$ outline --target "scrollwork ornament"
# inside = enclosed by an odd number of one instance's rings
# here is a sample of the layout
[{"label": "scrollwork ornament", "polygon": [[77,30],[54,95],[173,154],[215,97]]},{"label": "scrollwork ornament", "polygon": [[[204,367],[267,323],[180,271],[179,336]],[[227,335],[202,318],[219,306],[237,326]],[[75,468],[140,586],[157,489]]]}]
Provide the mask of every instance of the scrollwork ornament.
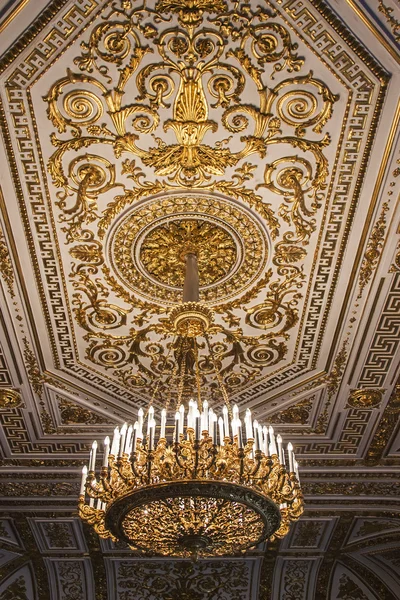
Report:
[{"label": "scrollwork ornament", "polygon": [[12,263],[10,258],[10,254],[6,242],[1,226],[0,227],[0,273],[7,286],[8,292],[13,299],[15,297],[14,284],[14,272]]},{"label": "scrollwork ornament", "polygon": [[[162,361],[155,350],[158,336],[171,332],[167,317],[180,296],[183,268],[182,256],[191,249],[178,230],[184,224],[198,223],[189,235],[202,238],[204,302],[214,306],[224,325],[214,324],[212,332],[220,334],[222,369],[231,389],[256,378],[264,366],[276,364],[284,358],[289,331],[296,325],[304,277],[301,267],[316,226],[317,213],[323,203],[329,173],[325,149],[331,141],[326,129],[338,97],[310,71],[302,71],[305,60],[287,25],[270,9],[243,4],[229,4],[223,0],[158,0],[153,8],[125,1],[117,2],[88,29],[73,67],[53,83],[45,97],[48,117],[55,129],[51,139],[54,149],[47,165],[57,193],[58,218],[71,259],[70,280],[73,287],[72,308],[76,323],[83,331],[89,361],[108,370],[113,366],[120,382],[137,389],[155,379]],[[139,214],[158,223],[158,231],[143,220],[139,228],[149,227],[143,240],[133,218],[118,239],[124,217],[152,203],[152,215]],[[256,212],[266,230],[265,237],[244,229],[234,210],[240,203],[242,214]],[[191,204],[195,220],[177,200],[168,205],[169,199],[185,195],[184,204],[188,205],[187,189],[198,195]],[[264,239],[272,240],[269,267],[258,249],[268,245]],[[161,223],[159,200],[162,196],[168,219]],[[223,204],[230,205],[223,216],[210,212]],[[201,211],[208,196],[213,199],[203,219]],[[198,239],[193,249],[201,260]],[[221,286],[218,293],[211,287],[217,282]],[[281,148],[276,160],[275,147]],[[249,257],[258,259],[256,267]]]}]

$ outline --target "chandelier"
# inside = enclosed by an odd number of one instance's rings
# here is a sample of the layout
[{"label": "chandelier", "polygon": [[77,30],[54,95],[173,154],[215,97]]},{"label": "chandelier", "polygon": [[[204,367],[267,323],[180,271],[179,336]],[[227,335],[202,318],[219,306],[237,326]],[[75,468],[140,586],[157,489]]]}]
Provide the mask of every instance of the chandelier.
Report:
[{"label": "chandelier", "polygon": [[[297,463],[290,441],[284,449],[281,435],[275,435],[274,429],[252,419],[251,411],[247,409],[242,422],[237,405],[231,406],[218,363],[209,342],[209,333],[212,329],[213,312],[199,302],[199,284],[196,255],[189,251],[186,255],[186,272],[182,303],[170,313],[174,334],[175,365],[173,377],[176,381],[177,397],[174,404],[174,420],[169,418],[169,400],[161,411],[159,427],[152,401],[145,413],[140,407],[136,423],[114,429],[113,439],[105,438],[100,470],[96,468],[98,443],[93,443],[88,466],[83,467],[78,509],[80,517],[94,528],[100,537],[124,541],[134,550],[150,555],[196,557],[235,555],[275,537],[283,537],[289,530],[290,523],[301,516],[304,504],[300,486]],[[199,340],[202,336],[209,353],[208,358],[224,404],[219,416],[210,406],[207,399],[202,397],[201,372],[199,365]],[[194,381],[193,389],[188,389],[188,381]]]}]

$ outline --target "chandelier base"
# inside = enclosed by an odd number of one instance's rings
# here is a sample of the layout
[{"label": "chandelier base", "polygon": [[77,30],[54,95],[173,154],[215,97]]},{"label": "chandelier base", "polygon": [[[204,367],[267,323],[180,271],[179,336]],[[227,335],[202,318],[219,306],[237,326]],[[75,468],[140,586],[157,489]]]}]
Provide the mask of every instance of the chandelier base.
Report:
[{"label": "chandelier base", "polygon": [[230,555],[240,553],[263,542],[280,528],[281,514],[278,506],[267,497],[247,487],[228,482],[203,480],[197,480],[177,481],[147,486],[118,498],[107,509],[104,516],[105,526],[115,538],[122,540],[134,548],[149,554],[189,557],[194,554],[200,556]]}]

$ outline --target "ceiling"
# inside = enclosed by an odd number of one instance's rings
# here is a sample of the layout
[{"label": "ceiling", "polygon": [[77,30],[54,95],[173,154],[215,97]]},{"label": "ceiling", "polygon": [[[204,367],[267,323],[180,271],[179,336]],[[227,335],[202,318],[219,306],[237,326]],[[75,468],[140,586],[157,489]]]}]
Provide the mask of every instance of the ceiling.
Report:
[{"label": "ceiling", "polygon": [[[219,0],[161,0],[146,3],[100,0],[0,1],[0,109],[1,113],[0,230],[0,500],[4,516],[0,521],[1,598],[50,598],[56,600],[178,598],[343,599],[396,598],[399,592],[400,502],[400,276],[399,9],[395,0],[285,0],[242,3]],[[210,340],[230,396],[243,409],[250,407],[259,420],[273,424],[296,448],[307,505],[305,515],[285,539],[237,559],[192,563],[145,558],[94,538],[75,517],[80,473],[93,437],[106,435],[150,400],[157,381],[162,381],[153,402],[160,407],[174,394],[169,352],[173,334],[169,314],[181,301],[185,253],[196,251],[200,270],[200,298],[215,314]],[[199,356],[204,388],[214,408],[222,405],[215,382],[209,375],[205,344]]]}]

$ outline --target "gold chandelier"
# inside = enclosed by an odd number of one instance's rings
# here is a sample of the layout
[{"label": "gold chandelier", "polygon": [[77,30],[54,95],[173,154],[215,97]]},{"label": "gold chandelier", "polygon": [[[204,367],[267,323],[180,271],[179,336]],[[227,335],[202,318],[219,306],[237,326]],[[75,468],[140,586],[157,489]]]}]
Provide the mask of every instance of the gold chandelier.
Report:
[{"label": "gold chandelier", "polygon": [[[225,386],[208,338],[213,319],[212,311],[199,302],[199,286],[196,256],[189,251],[186,255],[187,266],[182,304],[172,311],[171,318],[175,335],[175,362],[174,375],[177,385],[174,426],[169,424],[168,413],[169,403],[162,409],[159,431],[157,427],[154,408],[151,402],[146,415],[139,409],[136,423],[115,428],[112,442],[105,438],[101,467],[96,473],[97,441],[93,443],[88,467],[83,467],[79,503],[79,514],[101,537],[124,541],[133,549],[148,554],[183,557],[234,555],[274,537],[283,537],[289,530],[290,523],[301,516],[304,504],[299,481],[298,468],[291,442],[284,450],[281,436],[275,434],[273,429],[252,420],[251,411],[247,408],[243,425],[236,404],[231,408]],[[219,417],[202,396],[198,340],[201,336],[205,338],[213,371],[224,405]],[[194,381],[196,400],[188,398],[188,383]]]}]

